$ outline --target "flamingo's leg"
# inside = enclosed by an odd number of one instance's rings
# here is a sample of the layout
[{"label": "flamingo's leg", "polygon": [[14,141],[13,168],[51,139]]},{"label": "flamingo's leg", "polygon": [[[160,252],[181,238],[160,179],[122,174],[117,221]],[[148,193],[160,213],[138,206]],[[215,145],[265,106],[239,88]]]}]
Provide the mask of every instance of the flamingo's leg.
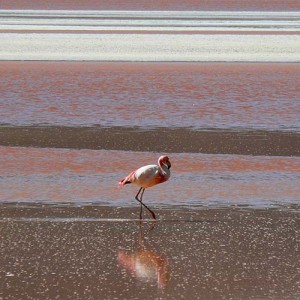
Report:
[{"label": "flamingo's leg", "polygon": [[[141,207],[140,216],[140,220],[142,217],[141,218],[142,214],[142,207],[143,205],[151,214],[153,219],[156,219],[155,213],[146,205],[142,202],[142,198],[145,190],[146,189],[141,187],[136,196],[135,199],[140,202],[142,206]],[[138,196],[139,195],[142,190],[142,192],[139,200]]]},{"label": "flamingo's leg", "polygon": [[142,204],[138,197],[143,188],[141,187],[135,197],[135,198],[139,203],[140,201],[141,206],[140,207],[140,220],[144,217],[142,215],[143,211],[142,208]]}]

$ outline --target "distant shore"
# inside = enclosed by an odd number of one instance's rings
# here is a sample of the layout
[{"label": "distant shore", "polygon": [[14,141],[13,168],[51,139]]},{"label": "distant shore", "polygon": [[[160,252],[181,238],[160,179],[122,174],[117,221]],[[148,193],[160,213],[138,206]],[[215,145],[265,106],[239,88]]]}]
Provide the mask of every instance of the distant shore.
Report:
[{"label": "distant shore", "polygon": [[165,61],[218,62],[300,62],[300,34],[299,30],[300,22],[300,12],[233,12],[223,11],[211,12],[189,11],[180,12],[168,11],[58,11],[42,11],[0,10],[0,60],[12,61],[16,60],[71,61]]}]

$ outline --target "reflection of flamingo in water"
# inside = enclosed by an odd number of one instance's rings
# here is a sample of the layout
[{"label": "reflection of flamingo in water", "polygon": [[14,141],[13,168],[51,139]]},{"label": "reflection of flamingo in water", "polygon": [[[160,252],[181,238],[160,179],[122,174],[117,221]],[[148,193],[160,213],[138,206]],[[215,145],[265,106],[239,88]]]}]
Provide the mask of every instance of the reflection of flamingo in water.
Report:
[{"label": "reflection of flamingo in water", "polygon": [[[153,186],[157,184],[162,183],[168,180],[170,176],[170,170],[171,164],[167,156],[160,156],[158,160],[158,165],[147,165],[140,168],[132,172],[126,177],[119,181],[119,184],[122,188],[126,184],[133,183],[139,186],[140,188],[138,192],[135,197],[136,200],[140,202],[141,206],[140,215],[140,219],[142,219],[142,205],[152,214],[153,219],[156,219],[155,213],[142,202],[142,199],[145,189]],[[140,198],[138,197],[140,194]]]},{"label": "reflection of flamingo in water", "polygon": [[118,260],[119,264],[132,274],[133,276],[142,281],[150,283],[152,282],[156,282],[159,289],[165,289],[169,281],[170,277],[169,263],[167,257],[162,256],[155,252],[146,248],[144,244],[144,240],[141,227],[140,232],[139,249],[131,253],[127,253],[124,251],[118,251]]},{"label": "reflection of flamingo in water", "polygon": [[168,263],[167,259],[158,255],[152,251],[144,250],[139,251],[131,254],[127,254],[123,251],[119,251],[118,256],[118,260],[120,264],[124,267],[133,275],[137,278],[143,281],[147,281],[149,282],[153,281],[157,281],[157,284],[160,289],[164,289],[166,287],[169,280]]}]

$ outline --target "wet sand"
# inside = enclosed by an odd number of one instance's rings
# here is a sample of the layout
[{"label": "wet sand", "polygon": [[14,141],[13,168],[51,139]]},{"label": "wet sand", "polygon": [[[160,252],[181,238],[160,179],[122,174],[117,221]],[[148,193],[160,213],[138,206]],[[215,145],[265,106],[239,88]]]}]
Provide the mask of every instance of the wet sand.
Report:
[{"label": "wet sand", "polygon": [[59,148],[84,149],[97,149],[135,151],[144,151],[174,153],[200,153],[223,154],[261,155],[294,156],[300,156],[300,134],[297,132],[281,131],[247,130],[232,130],[218,129],[196,130],[185,128],[153,128],[152,130],[136,127],[114,127],[110,128],[94,127],[77,127],[39,126],[18,127],[0,126],[0,145],[5,146]]},{"label": "wet sand", "polygon": [[5,204],[0,205],[1,251],[1,283],[0,296],[4,299],[37,298],[52,299],[58,296],[67,299],[81,298],[90,299],[169,299],[179,298],[196,299],[297,299],[300,293],[299,280],[300,259],[299,255],[300,231],[299,207],[295,207],[295,211],[276,209],[255,210],[235,207],[222,209],[206,209],[198,210],[183,208],[179,210],[160,210],[161,219],[155,223],[144,222],[141,226],[136,220],[128,220],[128,215],[135,216],[138,210],[95,206],[83,207],[41,205]]}]

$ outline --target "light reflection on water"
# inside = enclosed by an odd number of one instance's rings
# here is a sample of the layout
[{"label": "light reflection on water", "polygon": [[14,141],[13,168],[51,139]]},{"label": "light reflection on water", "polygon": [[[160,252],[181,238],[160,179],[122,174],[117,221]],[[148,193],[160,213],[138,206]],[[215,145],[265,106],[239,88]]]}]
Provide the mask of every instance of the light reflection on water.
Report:
[{"label": "light reflection on water", "polygon": [[[212,209],[208,211],[187,212],[195,218],[195,222],[159,222],[154,227],[146,222],[141,225],[137,222],[79,222],[75,220],[66,222],[57,222],[33,220],[29,221],[22,221],[12,218],[8,220],[1,220],[1,254],[2,287],[0,294],[5,299],[12,295],[15,299],[28,298],[54,299],[58,296],[68,299],[78,298],[95,299],[101,298],[106,299],[173,299],[177,298],[190,299],[218,299],[222,298],[247,299],[296,299],[300,292],[298,283],[299,267],[299,242],[297,238],[299,231],[299,217],[286,212],[258,211],[249,210],[237,211],[230,209],[221,211]],[[103,216],[110,213],[101,209]]]},{"label": "light reflection on water", "polygon": [[2,124],[19,125],[30,125],[34,124],[88,126],[92,125],[111,126],[170,127],[219,128],[256,128],[276,130],[288,129],[299,131],[300,127],[299,119],[300,111],[298,101],[300,78],[300,69],[298,64],[241,64],[203,63],[199,64],[183,63],[65,63],[45,62],[25,63],[19,62],[1,62],[0,117]]}]

